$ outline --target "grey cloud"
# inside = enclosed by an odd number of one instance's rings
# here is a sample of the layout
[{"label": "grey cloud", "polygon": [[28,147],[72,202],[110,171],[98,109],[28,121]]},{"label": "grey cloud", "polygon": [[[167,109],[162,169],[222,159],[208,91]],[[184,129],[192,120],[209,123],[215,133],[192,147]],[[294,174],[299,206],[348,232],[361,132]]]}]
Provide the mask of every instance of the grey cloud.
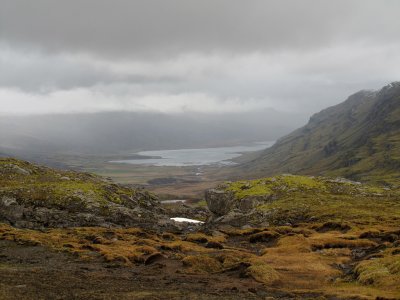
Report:
[{"label": "grey cloud", "polygon": [[0,37],[4,40],[26,46],[34,44],[46,50],[87,52],[99,55],[107,55],[113,58],[150,55],[154,58],[176,54],[178,52],[203,51],[267,51],[291,48],[307,49],[354,39],[380,41],[391,41],[397,36],[400,23],[398,16],[400,2],[393,0],[376,1],[372,0],[322,0],[318,1],[308,0],[299,1],[289,0],[252,0],[248,1],[234,0],[112,0],[75,0],[65,1],[43,0],[1,0],[0,21]]},{"label": "grey cloud", "polygon": [[11,48],[4,45],[0,46],[0,71],[0,87],[12,87],[24,90],[28,92],[44,92],[59,89],[71,89],[81,87],[91,87],[102,83],[109,84],[117,83],[138,84],[143,85],[150,84],[176,83],[179,79],[172,76],[160,76],[156,74],[152,76],[140,74],[130,74],[113,71],[109,67],[96,64],[96,61],[82,59],[69,55],[51,55],[36,51],[22,51],[17,48]]},{"label": "grey cloud", "polygon": [[0,113],[30,113],[91,112],[120,110],[178,112],[194,111],[207,112],[236,111],[271,107],[283,111],[300,111],[310,114],[343,100],[350,94],[364,88],[374,89],[400,78],[400,40],[398,36],[400,3],[396,0],[305,0],[301,1],[291,0],[158,0],[73,0],[65,1],[43,0],[0,0]]}]

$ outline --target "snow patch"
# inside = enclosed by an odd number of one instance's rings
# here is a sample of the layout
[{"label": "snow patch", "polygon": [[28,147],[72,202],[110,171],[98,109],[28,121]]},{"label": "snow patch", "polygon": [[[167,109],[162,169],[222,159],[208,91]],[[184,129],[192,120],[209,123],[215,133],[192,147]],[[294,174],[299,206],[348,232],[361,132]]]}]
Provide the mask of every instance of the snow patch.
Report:
[{"label": "snow patch", "polygon": [[174,217],[176,218],[171,218],[171,220],[173,220],[177,222],[183,222],[190,223],[203,224],[204,222],[192,219],[185,218],[179,217]]}]

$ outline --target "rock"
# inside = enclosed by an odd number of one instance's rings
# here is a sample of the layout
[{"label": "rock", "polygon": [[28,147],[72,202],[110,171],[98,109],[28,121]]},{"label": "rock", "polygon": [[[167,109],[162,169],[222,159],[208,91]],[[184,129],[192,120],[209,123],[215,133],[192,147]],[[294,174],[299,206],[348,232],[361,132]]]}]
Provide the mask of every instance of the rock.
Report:
[{"label": "rock", "polygon": [[237,227],[256,225],[265,222],[265,218],[260,213],[255,210],[256,207],[265,202],[274,200],[271,195],[251,196],[241,199],[237,199],[232,191],[219,189],[211,189],[205,192],[205,197],[209,210],[214,214],[210,219],[210,223],[227,224]]},{"label": "rock", "polygon": [[217,216],[222,216],[228,213],[232,210],[235,205],[237,201],[235,197],[233,192],[217,189],[211,189],[206,191],[205,195],[205,199],[207,203],[207,205],[210,211]]},{"label": "rock", "polygon": [[239,227],[248,226],[250,227],[257,226],[261,223],[264,218],[261,214],[255,211],[252,211],[248,213],[244,213],[238,210],[233,210],[223,216],[217,217],[210,220],[210,224],[227,225],[229,225],[235,227]]},{"label": "rock", "polygon": [[69,227],[100,226],[104,227],[117,226],[131,227],[138,226],[145,228],[159,229],[159,222],[163,227],[174,228],[173,222],[166,216],[157,198],[144,190],[137,190],[107,182],[95,175],[84,173],[65,171],[58,171],[14,159],[0,159],[0,180],[12,180],[12,188],[0,185],[0,222],[4,222],[16,227],[35,229],[41,229],[49,227]]},{"label": "rock", "polygon": [[0,221],[4,221],[12,225],[16,222],[23,217],[23,215],[24,211],[22,206],[18,205],[18,204],[15,198],[7,196],[4,196],[0,198]]},{"label": "rock", "polygon": [[6,196],[3,196],[0,201],[0,205],[7,207],[12,205],[14,204],[18,204],[15,198],[10,197]]},{"label": "rock", "polygon": [[31,173],[31,172],[15,164],[7,164],[3,167],[8,168],[8,171],[11,172],[21,175],[30,175]]},{"label": "rock", "polygon": [[253,209],[261,203],[261,201],[259,201],[264,199],[264,197],[252,196],[254,197],[247,197],[242,199],[238,201],[237,207],[242,211],[245,212],[247,212]]}]

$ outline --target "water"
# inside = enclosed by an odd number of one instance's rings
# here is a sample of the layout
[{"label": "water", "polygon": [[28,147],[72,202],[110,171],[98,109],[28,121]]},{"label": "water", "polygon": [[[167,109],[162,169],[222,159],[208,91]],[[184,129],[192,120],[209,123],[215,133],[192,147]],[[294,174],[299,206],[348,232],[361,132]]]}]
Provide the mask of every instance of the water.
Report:
[{"label": "water", "polygon": [[262,150],[271,147],[274,143],[274,141],[260,142],[249,145],[226,147],[192,149],[163,150],[153,151],[143,151],[134,154],[153,157],[151,158],[136,159],[111,161],[115,163],[121,163],[160,166],[196,166],[217,164],[224,165],[231,165],[235,163],[231,161],[234,158],[239,157],[242,153]]},{"label": "water", "polygon": [[181,203],[185,203],[186,201],[187,200],[175,199],[173,200],[163,200],[162,199],[161,204],[170,204]]}]

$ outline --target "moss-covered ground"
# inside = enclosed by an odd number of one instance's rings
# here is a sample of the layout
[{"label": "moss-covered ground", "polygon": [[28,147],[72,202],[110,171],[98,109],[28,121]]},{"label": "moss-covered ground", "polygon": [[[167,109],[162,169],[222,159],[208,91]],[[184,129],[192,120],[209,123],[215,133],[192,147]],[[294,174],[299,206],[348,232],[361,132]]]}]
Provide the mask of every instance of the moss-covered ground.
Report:
[{"label": "moss-covered ground", "polygon": [[367,185],[338,178],[313,177],[292,175],[281,175],[275,177],[226,183],[224,188],[234,192],[238,200],[248,197],[259,197],[262,201],[256,210],[269,212],[270,221],[277,224],[299,220],[310,221],[322,221],[351,222],[360,226],[365,225],[383,224],[392,225],[399,223],[400,213],[400,188]]},{"label": "moss-covered ground", "polygon": [[90,205],[107,209],[108,203],[121,204],[125,204],[134,200],[139,205],[147,200],[153,200],[156,198],[149,193],[115,184],[101,177],[92,174],[72,171],[58,170],[35,165],[24,161],[10,158],[0,158],[0,196],[6,196],[16,198],[19,204],[39,206],[45,206],[49,208],[65,209],[77,211],[81,211],[86,209]]},{"label": "moss-covered ground", "polygon": [[18,244],[45,248],[57,252],[68,253],[88,262],[100,259],[116,268],[122,267],[134,270],[139,267],[159,265],[164,275],[172,262],[178,268],[173,271],[188,276],[211,276],[228,280],[251,280],[263,284],[265,289],[272,289],[300,297],[312,293],[326,297],[336,296],[346,298],[356,296],[362,299],[374,299],[379,296],[394,299],[400,298],[400,260],[399,227],[382,225],[362,226],[349,222],[345,224],[328,223],[299,224],[295,226],[273,226],[265,228],[236,229],[229,227],[211,231],[183,234],[149,232],[139,228],[120,229],[96,228],[49,229],[44,231],[18,229],[5,225],[0,225],[0,240],[12,241]]},{"label": "moss-covered ground", "polygon": [[[319,298],[360,299],[400,299],[400,201],[398,188],[366,185],[339,179],[285,175],[275,177],[255,180],[226,183],[223,187],[233,192],[238,201],[247,197],[257,197],[261,200],[255,210],[264,214],[270,226],[237,228],[225,225],[172,232],[153,231],[141,228],[111,228],[93,227],[32,230],[15,228],[5,224],[0,224],[0,243],[10,243],[22,249],[45,249],[45,253],[58,253],[78,259],[89,266],[99,262],[106,264],[101,272],[108,273],[107,269],[120,270],[124,276],[123,282],[144,287],[139,294],[124,293],[127,299],[160,299],[164,296],[179,299],[186,296],[192,299],[262,299],[268,296],[283,299]],[[114,185],[98,177],[83,173],[55,171],[15,161],[3,160],[0,190],[4,195],[19,195],[21,201],[56,201],[53,205],[58,205],[76,193],[82,193],[96,201],[111,201],[117,204],[125,195],[136,191]],[[25,280],[34,286],[39,279],[42,265],[27,274],[20,258],[0,248],[0,296],[10,300],[17,279]],[[75,273],[62,273],[63,266],[60,262],[57,273],[53,270],[45,275],[58,280],[73,280]],[[100,280],[97,269],[87,278],[88,286]],[[54,287],[50,284],[40,288],[53,292]],[[41,290],[33,290],[31,295],[41,296]],[[33,191],[40,191],[40,197],[33,197]],[[80,287],[81,298],[84,299],[84,287]],[[173,278],[173,291],[167,278]],[[44,254],[42,264],[48,254]]]}]

